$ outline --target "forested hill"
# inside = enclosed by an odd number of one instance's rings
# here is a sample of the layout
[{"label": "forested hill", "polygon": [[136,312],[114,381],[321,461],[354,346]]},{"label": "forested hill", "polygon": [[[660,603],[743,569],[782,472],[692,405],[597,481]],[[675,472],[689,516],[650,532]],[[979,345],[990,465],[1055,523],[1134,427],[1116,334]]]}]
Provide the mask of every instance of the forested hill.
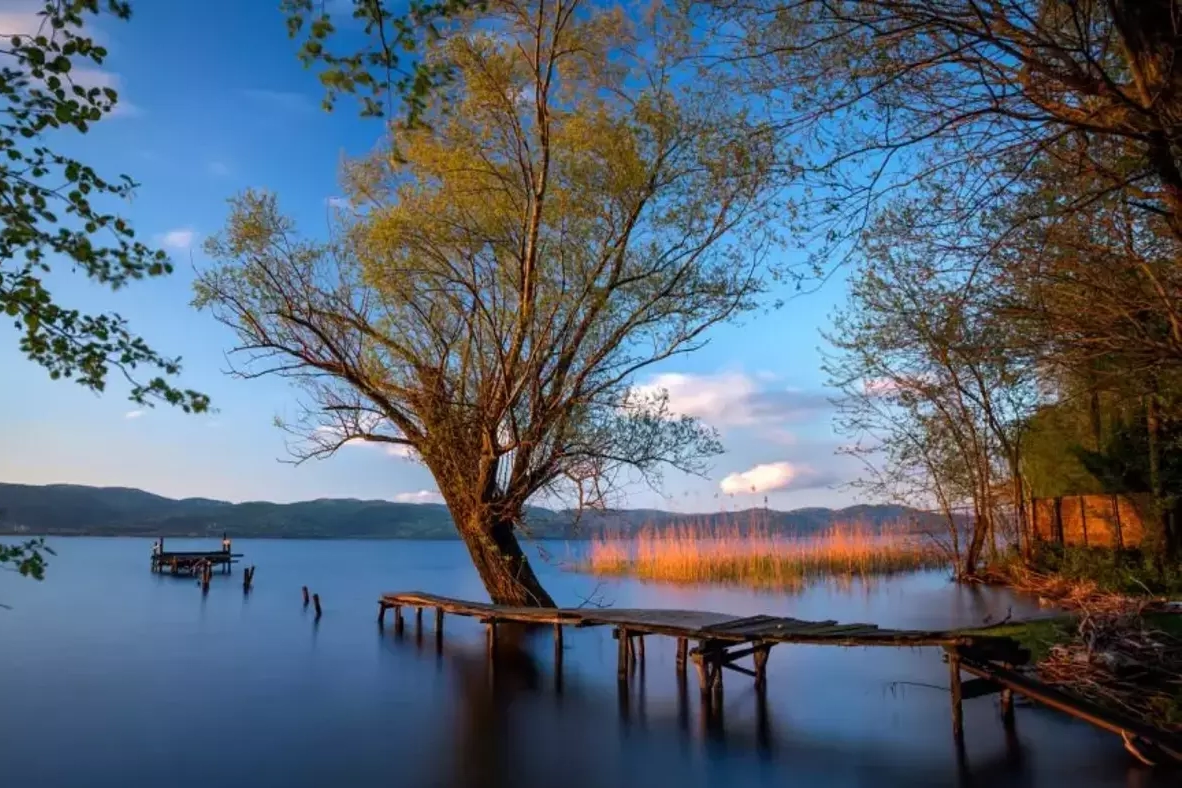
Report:
[{"label": "forested hill", "polygon": [[[448,539],[457,537],[446,508],[438,504],[411,504],[375,500],[329,499],[283,504],[264,502],[232,503],[200,498],[176,500],[135,489],[58,485],[36,486],[0,483],[0,534],[170,536],[220,536],[223,531],[240,538],[371,538]],[[586,514],[576,523],[572,512],[531,509],[528,515],[530,534],[538,538],[585,538],[606,530],[633,531],[643,526],[685,522],[710,527],[756,524],[772,533],[805,535],[825,529],[835,522],[860,523],[872,527],[900,523],[939,527],[933,516],[898,506],[870,505],[842,509],[812,508],[784,512],[764,510],[688,515],[656,510],[627,510]]]}]

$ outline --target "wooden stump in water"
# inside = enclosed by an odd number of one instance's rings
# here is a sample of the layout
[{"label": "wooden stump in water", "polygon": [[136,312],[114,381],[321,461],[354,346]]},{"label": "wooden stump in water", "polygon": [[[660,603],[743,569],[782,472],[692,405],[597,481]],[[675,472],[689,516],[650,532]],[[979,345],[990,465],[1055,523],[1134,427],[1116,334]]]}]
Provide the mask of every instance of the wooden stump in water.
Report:
[{"label": "wooden stump in water", "polygon": [[321,617],[322,613],[320,598],[318,594],[312,594],[312,600],[315,611],[315,618],[318,619]]},{"label": "wooden stump in water", "polygon": [[618,671],[617,676],[619,682],[627,682],[629,651],[629,640],[626,629],[616,628],[614,635],[618,642]]},{"label": "wooden stump in water", "polygon": [[952,710],[952,722],[954,737],[958,742],[963,741],[963,719],[962,696],[962,687],[960,669],[960,658],[956,653],[948,652],[947,657],[950,674],[950,687]]},{"label": "wooden stump in water", "polygon": [[308,587],[306,585],[302,587],[302,592],[303,606],[306,607],[309,605],[310,600]]},{"label": "wooden stump in water", "polygon": [[762,693],[766,688],[766,666],[771,647],[770,645],[762,645],[756,647],[752,654],[755,670],[755,686],[757,690]]}]

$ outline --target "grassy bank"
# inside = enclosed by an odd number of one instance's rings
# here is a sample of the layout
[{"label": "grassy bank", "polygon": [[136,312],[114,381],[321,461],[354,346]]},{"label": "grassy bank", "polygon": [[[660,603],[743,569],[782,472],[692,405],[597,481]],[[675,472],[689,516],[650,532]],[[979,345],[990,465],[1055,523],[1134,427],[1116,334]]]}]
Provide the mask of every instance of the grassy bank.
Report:
[{"label": "grassy bank", "polygon": [[873,577],[949,565],[945,553],[919,535],[904,532],[901,528],[874,529],[857,524],[838,524],[811,538],[789,538],[770,535],[758,529],[714,529],[688,524],[658,528],[645,528],[635,538],[603,537],[593,541],[582,569],[598,575],[635,577],[646,580],[679,584],[722,584],[764,589],[798,589],[813,581],[831,577],[848,579]]}]

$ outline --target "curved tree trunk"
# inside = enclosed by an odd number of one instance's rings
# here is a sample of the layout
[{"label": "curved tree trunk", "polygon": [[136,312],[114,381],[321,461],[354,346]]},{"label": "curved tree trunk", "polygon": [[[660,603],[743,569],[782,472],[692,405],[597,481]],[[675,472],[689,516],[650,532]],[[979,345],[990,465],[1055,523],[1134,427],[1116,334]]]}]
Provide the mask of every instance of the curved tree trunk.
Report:
[{"label": "curved tree trunk", "polygon": [[467,547],[474,565],[493,603],[498,604],[525,607],[555,607],[555,603],[539,582],[515,535],[511,522],[496,519],[490,515],[471,515],[455,519],[457,528]]}]

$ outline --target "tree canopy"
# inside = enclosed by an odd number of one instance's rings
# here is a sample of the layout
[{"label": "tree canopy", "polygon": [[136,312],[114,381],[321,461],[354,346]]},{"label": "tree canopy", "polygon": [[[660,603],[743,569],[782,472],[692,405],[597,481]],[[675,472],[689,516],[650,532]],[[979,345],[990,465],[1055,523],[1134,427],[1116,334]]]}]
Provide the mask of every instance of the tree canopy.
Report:
[{"label": "tree canopy", "polygon": [[238,333],[244,375],[279,374],[290,378],[306,393],[307,417],[297,424],[299,457],[324,456],[351,440],[382,441],[414,455],[431,471],[493,599],[518,604],[551,604],[516,542],[526,502],[540,495],[584,506],[602,504],[619,475],[630,469],[654,480],[664,464],[694,473],[719,446],[711,429],[668,412],[663,396],[642,397],[632,384],[647,366],[700,348],[708,328],[753,308],[764,288],[775,172],[776,142],[717,81],[698,69],[700,47],[679,17],[657,8],[603,8],[575,0],[509,0],[454,14],[447,32],[428,42],[421,55],[425,69],[449,75],[412,123],[391,123],[388,140],[375,155],[347,164],[342,179],[350,200],[328,242],[302,238],[272,195],[249,192],[235,200],[227,228],[207,249],[220,264],[200,275],[197,302]]}]

